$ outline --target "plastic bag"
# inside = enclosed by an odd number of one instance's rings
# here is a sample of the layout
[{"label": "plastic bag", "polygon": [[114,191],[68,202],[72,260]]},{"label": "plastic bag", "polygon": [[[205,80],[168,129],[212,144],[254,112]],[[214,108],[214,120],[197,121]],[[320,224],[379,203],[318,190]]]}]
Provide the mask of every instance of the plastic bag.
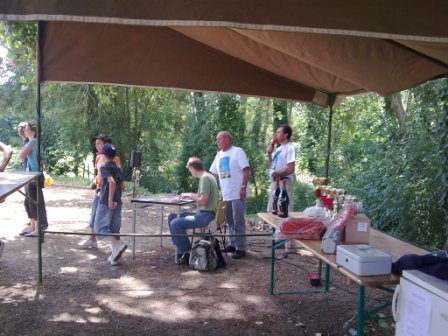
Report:
[{"label": "plastic bag", "polygon": [[320,239],[322,235],[325,231],[325,226],[323,220],[319,218],[313,218],[295,218],[286,220],[280,223],[276,230],[274,234],[274,239],[278,241],[286,239],[307,239],[316,240]]},{"label": "plastic bag", "polygon": [[52,185],[53,183],[53,181],[51,177],[48,173],[44,172],[44,187],[48,187]]},{"label": "plastic bag", "polygon": [[303,213],[308,216],[313,217],[325,218],[325,210],[323,209],[325,208],[313,206],[315,207],[309,207],[304,210]]},{"label": "plastic bag", "polygon": [[346,208],[339,212],[330,222],[328,226],[332,228],[335,232],[341,232],[344,228],[348,221],[356,214],[356,210],[353,208]]}]

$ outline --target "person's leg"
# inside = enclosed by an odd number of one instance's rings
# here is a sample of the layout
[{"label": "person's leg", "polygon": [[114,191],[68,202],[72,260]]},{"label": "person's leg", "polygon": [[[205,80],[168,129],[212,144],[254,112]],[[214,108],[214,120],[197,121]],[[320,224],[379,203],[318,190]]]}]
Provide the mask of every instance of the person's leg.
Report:
[{"label": "person's leg", "polygon": [[286,189],[289,197],[289,201],[288,212],[293,212],[294,206],[293,207],[294,203],[293,201],[294,199],[294,191],[293,184],[294,186],[293,180],[289,179],[288,179],[286,183]]},{"label": "person's leg", "polygon": [[[121,219],[121,206],[118,208],[113,210],[109,209],[107,205],[99,203],[98,205],[95,219],[94,224],[95,232],[96,234],[105,233],[113,233],[111,228],[113,225],[116,230],[118,226],[117,221]],[[121,256],[126,249],[128,245],[121,243],[118,239],[113,236],[97,236],[97,239],[100,240],[104,239],[109,240],[112,246],[112,252],[108,260],[111,265],[117,265],[117,261]],[[113,224],[113,220],[115,221]]]},{"label": "person's leg", "polygon": [[91,215],[89,222],[89,226],[91,229],[92,234],[89,239],[93,241],[96,241],[96,237],[94,234],[94,222],[99,201],[99,197],[95,190],[95,194],[92,202]]},{"label": "person's leg", "polygon": [[[168,223],[170,232],[172,233],[171,225],[174,220],[178,218],[177,213],[170,213],[168,216]],[[196,213],[188,212],[182,212],[179,218],[182,218],[188,216],[194,215]],[[174,246],[176,246],[176,237],[172,236],[171,239],[173,243]]]},{"label": "person's leg", "polygon": [[229,236],[228,240],[229,240],[228,248],[231,250],[236,248],[235,245],[235,235],[234,237],[235,232],[234,225],[233,206],[233,201],[228,201],[226,209],[226,220],[229,232]]},{"label": "person's leg", "polygon": [[[30,228],[32,224],[32,213],[33,215],[32,206],[32,201],[27,197],[25,197],[24,204],[25,209],[27,214],[28,220],[28,227],[25,228],[21,234],[23,234],[29,232],[30,232]],[[28,185],[25,188],[25,194],[28,195],[30,193]]]},{"label": "person's leg", "polygon": [[37,190],[36,183],[34,182],[30,182],[25,188],[25,192],[27,196],[26,203],[26,207],[29,219],[30,219],[30,225],[29,229],[25,232],[21,232],[25,236],[33,237],[36,236],[37,220],[37,207],[35,203],[37,199]]},{"label": "person's leg", "polygon": [[246,203],[245,200],[238,199],[232,201],[232,205],[234,225],[234,233],[238,235],[234,237],[235,243],[235,247],[237,251],[246,251],[246,237],[241,235],[246,233],[245,216]]},{"label": "person's leg", "polygon": [[[294,195],[293,184],[293,180],[289,179],[287,180],[286,181],[286,188],[289,198],[289,202],[288,211],[290,214],[293,210],[293,201]],[[285,245],[285,258],[291,249],[295,249],[295,244],[294,240],[288,240]]]},{"label": "person's leg", "polygon": [[46,229],[48,228],[48,224],[46,208],[45,200],[42,188],[40,188],[39,191],[39,207],[41,220],[40,224],[42,229]]},{"label": "person's leg", "polygon": [[267,212],[272,212],[272,196],[274,193],[276,189],[276,184],[275,182],[271,182],[270,184],[268,198]]},{"label": "person's leg", "polygon": [[89,225],[91,232],[91,234],[88,239],[82,241],[78,244],[81,248],[88,249],[97,248],[97,242],[95,234],[95,230],[94,225],[98,206],[99,202],[99,197],[95,191],[95,193],[94,197],[92,201],[91,211],[91,215],[89,221]]},{"label": "person's leg", "polygon": [[[121,216],[122,208],[122,204],[118,204],[116,208],[113,210],[112,211],[112,216],[111,220],[110,229],[111,233],[120,233],[121,227],[122,218]],[[118,242],[120,239],[120,237],[118,236],[114,236]]]},{"label": "person's leg", "polygon": [[[111,233],[110,226],[113,212],[108,207],[106,204],[98,204],[98,205],[94,222],[94,232],[97,233]],[[105,236],[98,236],[97,239],[100,240],[105,239]]]},{"label": "person's leg", "polygon": [[214,213],[204,212],[199,212],[193,215],[189,215],[173,220],[170,226],[171,234],[178,235],[185,235],[181,236],[174,237],[173,241],[175,242],[176,249],[178,254],[188,253],[191,248],[189,239],[186,235],[186,230],[188,229],[201,228],[207,226],[214,217]]}]

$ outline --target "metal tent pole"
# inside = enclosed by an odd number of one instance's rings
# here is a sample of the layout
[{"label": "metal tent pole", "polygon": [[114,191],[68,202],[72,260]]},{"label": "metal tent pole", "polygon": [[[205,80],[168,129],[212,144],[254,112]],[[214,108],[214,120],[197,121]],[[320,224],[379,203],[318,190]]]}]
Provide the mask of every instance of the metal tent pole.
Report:
[{"label": "metal tent pole", "polygon": [[329,113],[327,131],[327,143],[326,152],[324,172],[324,176],[329,182],[329,165],[330,157],[331,143],[332,127],[333,111],[333,107],[335,99],[335,94],[330,94],[329,97]]},{"label": "metal tent pole", "polygon": [[[38,124],[37,131],[37,158],[39,170],[41,170],[41,102],[41,49],[40,44],[41,24],[39,20],[37,23],[36,50],[36,102],[37,124]],[[37,220],[38,238],[37,240],[38,244],[37,248],[38,260],[38,283],[42,285],[42,243],[44,242],[42,229],[41,226],[41,213],[39,205],[41,201],[39,196],[41,188],[42,187],[39,182],[40,178],[37,176],[36,184],[37,198],[36,196],[37,204]],[[43,171],[40,172],[43,174]]]}]

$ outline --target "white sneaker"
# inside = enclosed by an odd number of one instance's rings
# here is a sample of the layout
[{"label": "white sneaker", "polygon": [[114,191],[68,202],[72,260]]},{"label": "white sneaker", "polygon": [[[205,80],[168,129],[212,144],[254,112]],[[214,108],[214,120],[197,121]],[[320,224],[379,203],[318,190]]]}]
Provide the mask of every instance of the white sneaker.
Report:
[{"label": "white sneaker", "polygon": [[0,240],[0,258],[1,258],[4,247],[4,242]]},{"label": "white sneaker", "polygon": [[112,253],[110,257],[109,257],[112,261],[116,261],[120,259],[123,253],[127,248],[127,245],[120,242],[112,251]]},{"label": "white sneaker", "polygon": [[98,245],[98,244],[96,240],[88,239],[86,240],[81,242],[77,245],[82,249],[97,249]]},{"label": "white sneaker", "polygon": [[112,260],[110,255],[108,258],[109,259],[107,259],[111,266],[115,266],[119,265],[119,262],[117,261]]}]

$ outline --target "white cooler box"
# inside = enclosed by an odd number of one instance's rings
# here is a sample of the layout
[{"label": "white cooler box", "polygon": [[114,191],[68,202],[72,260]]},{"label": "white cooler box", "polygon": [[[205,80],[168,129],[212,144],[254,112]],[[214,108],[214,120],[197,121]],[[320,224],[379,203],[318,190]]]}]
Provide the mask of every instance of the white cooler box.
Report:
[{"label": "white cooler box", "polygon": [[392,259],[390,255],[382,251],[368,245],[337,245],[336,261],[337,263],[355,274],[361,276],[382,275],[391,273]]}]

